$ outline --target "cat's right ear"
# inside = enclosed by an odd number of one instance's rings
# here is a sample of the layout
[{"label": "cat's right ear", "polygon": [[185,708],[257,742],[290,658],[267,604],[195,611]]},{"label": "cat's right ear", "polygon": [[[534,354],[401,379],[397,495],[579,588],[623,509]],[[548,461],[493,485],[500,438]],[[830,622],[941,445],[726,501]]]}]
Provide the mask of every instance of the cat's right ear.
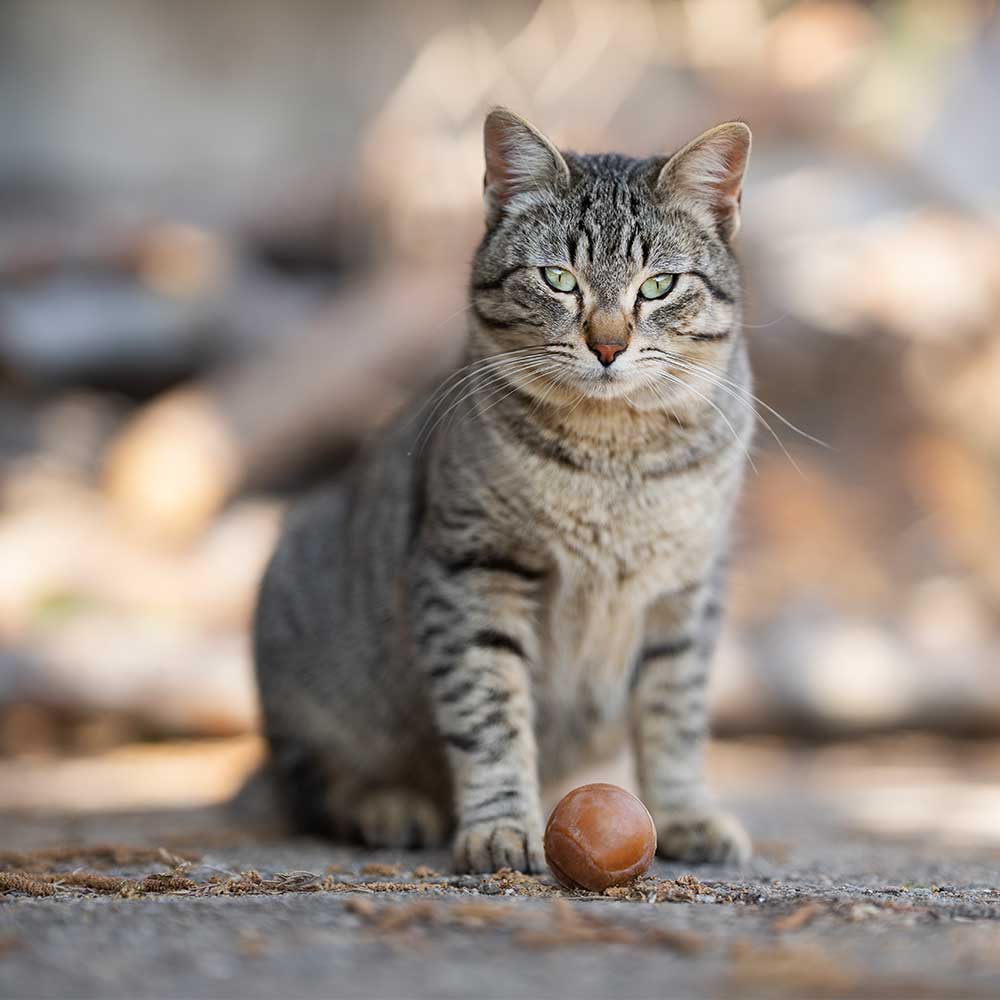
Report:
[{"label": "cat's right ear", "polygon": [[484,198],[488,226],[496,222],[506,204],[517,196],[541,188],[568,185],[570,176],[568,166],[557,148],[539,131],[524,119],[502,106],[490,111],[484,125],[485,176],[484,181]]}]

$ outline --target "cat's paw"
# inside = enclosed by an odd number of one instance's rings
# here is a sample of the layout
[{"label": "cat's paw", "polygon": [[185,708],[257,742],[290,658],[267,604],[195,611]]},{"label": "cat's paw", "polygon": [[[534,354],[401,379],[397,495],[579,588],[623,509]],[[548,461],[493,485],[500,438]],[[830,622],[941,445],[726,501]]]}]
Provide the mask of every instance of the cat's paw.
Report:
[{"label": "cat's paw", "polygon": [[529,824],[518,818],[502,818],[466,826],[460,826],[455,835],[453,846],[453,857],[455,870],[460,873],[486,873],[508,868],[528,874],[537,874],[545,870],[540,824]]},{"label": "cat's paw", "polygon": [[370,793],[361,799],[355,810],[355,821],[361,840],[371,847],[401,848],[428,847],[440,846],[444,841],[446,833],[445,826],[440,810],[426,797],[400,789],[382,789]]},{"label": "cat's paw", "polygon": [[654,816],[657,833],[657,853],[667,859],[692,862],[718,862],[743,863],[750,857],[752,848],[750,837],[740,822],[730,814],[713,808],[691,808],[671,811]]}]

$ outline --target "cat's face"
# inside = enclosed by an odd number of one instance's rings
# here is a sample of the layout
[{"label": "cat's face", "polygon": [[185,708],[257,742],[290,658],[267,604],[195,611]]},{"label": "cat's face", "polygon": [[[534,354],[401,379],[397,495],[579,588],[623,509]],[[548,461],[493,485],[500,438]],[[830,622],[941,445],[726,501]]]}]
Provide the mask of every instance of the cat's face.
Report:
[{"label": "cat's face", "polygon": [[739,122],[721,126],[700,137],[669,160],[562,154],[522,119],[498,109],[487,118],[487,232],[475,259],[472,290],[475,335],[483,354],[511,353],[504,372],[526,392],[551,399],[622,398],[642,408],[667,405],[701,387],[697,369],[722,373],[739,329],[739,274],[729,243],[738,226],[739,191],[749,149],[749,130]]}]

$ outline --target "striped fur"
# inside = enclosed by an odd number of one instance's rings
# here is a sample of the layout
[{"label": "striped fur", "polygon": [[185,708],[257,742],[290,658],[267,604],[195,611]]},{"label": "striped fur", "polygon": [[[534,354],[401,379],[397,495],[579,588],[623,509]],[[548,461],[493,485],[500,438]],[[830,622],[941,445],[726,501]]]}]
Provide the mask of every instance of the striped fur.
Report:
[{"label": "striped fur", "polygon": [[[739,825],[714,807],[702,784],[707,666],[721,618],[722,562],[751,432],[750,377],[741,336],[739,272],[728,241],[738,225],[739,189],[749,147],[749,131],[737,122],[709,131],[670,160],[563,154],[518,116],[498,108],[486,121],[486,232],[473,263],[467,363],[422,408],[374,440],[343,481],[294,512],[263,581],[255,627],[256,662],[275,779],[291,815],[302,828],[394,846],[434,843],[451,832],[458,870],[541,869],[540,784],[617,750],[631,730],[643,796],[658,825],[661,854],[691,860],[743,857],[749,844]],[[665,298],[645,302],[637,293],[645,278],[662,273],[678,275]],[[543,267],[568,269],[578,280],[573,292],[558,292],[544,281]],[[612,343],[621,353],[606,367],[595,345]]]}]

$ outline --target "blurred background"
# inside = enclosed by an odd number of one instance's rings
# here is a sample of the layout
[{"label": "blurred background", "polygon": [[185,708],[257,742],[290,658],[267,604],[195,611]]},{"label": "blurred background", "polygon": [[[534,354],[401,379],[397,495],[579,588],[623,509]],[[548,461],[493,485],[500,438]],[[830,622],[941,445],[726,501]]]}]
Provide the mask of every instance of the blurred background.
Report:
[{"label": "blurred background", "polygon": [[481,232],[481,120],[488,105],[503,102],[532,119],[565,148],[665,154],[714,123],[740,116],[755,130],[741,241],[748,288],[746,323],[757,375],[760,427],[740,519],[730,625],[717,663],[715,766],[740,790],[776,774],[771,762],[798,760],[819,778],[864,765],[866,781],[849,786],[853,819],[905,835],[925,829],[1000,842],[1000,553],[1000,25],[992,1],[516,0],[339,3],[316,0],[5,0],[0,11],[0,808],[92,809],[213,803],[230,794],[261,754],[246,631],[255,587],[289,500],[342,465],[359,439],[405,405],[458,356],[469,255]]}]

